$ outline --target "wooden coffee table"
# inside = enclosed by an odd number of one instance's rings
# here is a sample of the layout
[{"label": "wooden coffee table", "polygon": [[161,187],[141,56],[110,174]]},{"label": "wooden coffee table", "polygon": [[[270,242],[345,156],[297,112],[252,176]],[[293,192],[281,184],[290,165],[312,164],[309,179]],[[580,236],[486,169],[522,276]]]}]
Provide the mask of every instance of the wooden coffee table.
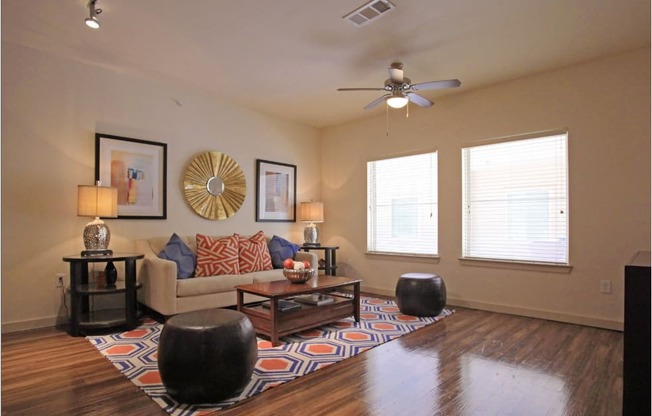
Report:
[{"label": "wooden coffee table", "polygon": [[[251,321],[257,333],[268,336],[274,346],[280,345],[279,338],[283,336],[327,324],[353,315],[356,322],[360,321],[360,279],[337,276],[328,276],[322,275],[314,277],[305,284],[294,284],[286,280],[240,285],[236,286],[237,292],[237,309],[247,315]],[[333,303],[319,306],[305,304],[299,309],[282,312],[278,310],[278,299],[290,298],[295,296],[327,292],[336,299]],[[256,295],[270,299],[271,304],[269,309],[262,307],[261,303],[244,305],[244,293]],[[343,288],[351,285],[353,289],[352,296],[331,291]]]}]

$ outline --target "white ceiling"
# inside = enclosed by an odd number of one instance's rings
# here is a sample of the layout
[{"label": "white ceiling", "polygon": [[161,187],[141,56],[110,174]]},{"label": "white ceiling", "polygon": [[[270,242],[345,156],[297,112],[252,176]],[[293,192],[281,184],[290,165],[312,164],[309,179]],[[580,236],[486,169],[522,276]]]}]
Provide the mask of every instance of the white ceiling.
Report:
[{"label": "white ceiling", "polygon": [[[94,32],[82,23],[88,12],[85,0],[2,0],[2,40],[130,74],[198,88],[206,92],[263,112],[317,127],[333,125],[385,111],[382,105],[365,112],[363,107],[382,94],[374,91],[336,92],[337,87],[381,87],[388,76],[387,67],[395,60],[405,63],[405,73],[414,83],[458,77],[462,82],[462,88],[442,91],[427,91],[421,94],[435,101],[444,94],[457,93],[538,72],[650,45],[650,0],[391,0],[397,7],[374,22],[358,28],[341,17],[367,2],[363,0],[99,0],[101,28]],[[436,105],[428,109],[413,111],[436,111]]]}]

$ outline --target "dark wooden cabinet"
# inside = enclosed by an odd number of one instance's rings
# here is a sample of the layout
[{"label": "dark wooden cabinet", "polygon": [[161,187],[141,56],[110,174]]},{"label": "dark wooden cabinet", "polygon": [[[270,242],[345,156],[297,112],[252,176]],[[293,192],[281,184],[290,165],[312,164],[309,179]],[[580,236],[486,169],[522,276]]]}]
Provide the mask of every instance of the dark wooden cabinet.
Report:
[{"label": "dark wooden cabinet", "polygon": [[651,288],[650,252],[641,251],[635,254],[625,268],[624,331],[623,389],[623,416],[651,415]]}]

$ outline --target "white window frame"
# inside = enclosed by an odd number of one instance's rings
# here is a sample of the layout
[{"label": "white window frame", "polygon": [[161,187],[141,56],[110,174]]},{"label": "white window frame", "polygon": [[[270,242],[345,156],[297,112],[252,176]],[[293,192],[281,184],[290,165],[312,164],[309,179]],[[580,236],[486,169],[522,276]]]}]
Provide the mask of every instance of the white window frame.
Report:
[{"label": "white window frame", "polygon": [[[438,257],[438,150],[428,150],[423,152],[384,158],[367,162],[367,254],[378,254],[429,257]],[[408,224],[402,228],[397,221]],[[419,172],[414,170],[420,168]]]},{"label": "white window frame", "polygon": [[[568,143],[568,131],[556,130],[491,140],[462,147],[462,260],[475,260],[539,265],[570,266],[569,239]],[[546,174],[538,174],[539,169],[533,170],[523,166],[524,163],[538,163],[539,168],[547,168]],[[524,161],[526,155],[532,157]],[[550,157],[537,157],[550,154]],[[523,157],[518,157],[519,150]],[[544,186],[542,180],[548,181]]]}]

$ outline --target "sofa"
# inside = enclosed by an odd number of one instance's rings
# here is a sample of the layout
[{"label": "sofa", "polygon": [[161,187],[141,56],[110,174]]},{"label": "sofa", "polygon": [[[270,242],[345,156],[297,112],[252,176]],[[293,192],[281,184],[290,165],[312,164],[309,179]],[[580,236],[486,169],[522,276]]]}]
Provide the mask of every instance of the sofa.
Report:
[{"label": "sofa", "polygon": [[[237,304],[237,294],[235,286],[245,284],[265,282],[285,279],[281,268],[274,268],[270,270],[259,270],[242,273],[221,274],[199,277],[181,278],[178,269],[183,267],[177,262],[159,257],[160,253],[164,250],[172,239],[168,236],[136,240],[136,251],[144,254],[144,259],[138,263],[138,281],[142,283],[142,287],[138,292],[138,302],[166,317],[185,312],[212,308],[233,306]],[[200,235],[194,236],[175,236],[185,244],[187,249],[197,256],[197,262],[201,262],[197,242]],[[293,258],[297,261],[307,261],[316,268],[318,262],[317,254],[299,251],[297,246]],[[264,300],[256,296],[245,294],[243,302],[247,303]],[[231,238],[227,237],[206,237],[217,240]],[[269,239],[264,237],[265,241],[269,243]],[[239,237],[243,242],[245,237]],[[268,250],[266,244],[264,250]]]}]

